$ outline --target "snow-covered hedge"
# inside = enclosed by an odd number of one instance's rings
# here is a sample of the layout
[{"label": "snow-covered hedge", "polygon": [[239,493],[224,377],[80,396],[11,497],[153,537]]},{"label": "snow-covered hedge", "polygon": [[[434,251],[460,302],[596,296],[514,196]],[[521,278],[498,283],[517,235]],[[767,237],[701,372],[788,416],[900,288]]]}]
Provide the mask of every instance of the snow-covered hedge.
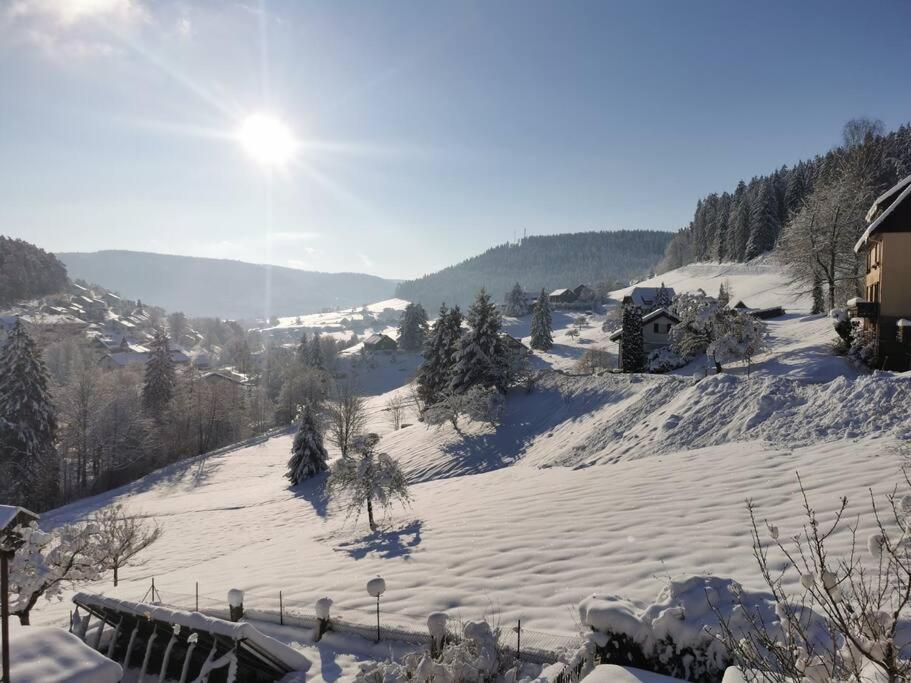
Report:
[{"label": "snow-covered hedge", "polygon": [[688,360],[682,357],[670,347],[662,347],[651,352],[648,357],[647,362],[647,371],[653,373],[665,373],[680,368],[687,364]]},{"label": "snow-covered hedge", "polygon": [[724,646],[717,637],[720,633],[719,614],[734,628],[749,628],[749,622],[743,613],[745,609],[760,616],[769,629],[781,629],[782,625],[771,594],[747,591],[731,579],[709,576],[692,576],[668,582],[654,603],[641,610],[622,598],[594,595],[580,602],[579,612],[582,623],[591,630],[586,636],[591,648],[600,656],[602,662],[632,666],[699,683],[706,683],[721,680],[731,660]]}]

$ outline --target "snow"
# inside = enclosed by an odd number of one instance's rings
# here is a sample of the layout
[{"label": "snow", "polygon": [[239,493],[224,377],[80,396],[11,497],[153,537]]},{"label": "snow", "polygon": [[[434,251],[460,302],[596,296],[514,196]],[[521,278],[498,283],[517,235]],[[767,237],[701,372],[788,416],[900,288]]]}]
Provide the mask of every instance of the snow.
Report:
[{"label": "snow", "polygon": [[[889,205],[867,228],[855,245],[854,250],[858,253],[863,247],[869,238],[878,228],[883,222],[911,193],[911,176],[907,176],[892,188],[878,198],[871,209],[871,212],[885,199],[892,195],[897,190],[904,187],[901,192]],[[868,220],[872,215],[868,212]]]},{"label": "snow", "polygon": [[[128,570],[115,590],[108,579],[86,587],[113,597],[140,599],[153,576],[164,597],[191,608],[195,583],[223,609],[229,588],[245,590],[246,610],[277,609],[280,589],[286,609],[311,614],[318,598],[331,598],[333,617],[374,625],[376,601],[364,590],[367,581],[381,573],[388,585],[382,599],[382,622],[427,632],[429,614],[440,613],[460,622],[495,614],[499,624],[570,635],[579,633],[578,606],[591,595],[615,596],[610,604],[586,604],[585,620],[686,635],[691,623],[674,615],[696,615],[707,574],[732,578],[752,592],[763,588],[750,547],[745,498],[787,539],[800,529],[803,514],[794,471],[799,471],[821,520],[830,518],[844,494],[849,500],[846,520],[860,515],[859,540],[875,533],[867,489],[883,496],[900,480],[900,444],[911,436],[911,375],[882,372],[862,374],[828,348],[834,335],[829,317],[808,314],[809,298],[794,297],[776,264],[762,260],[748,264],[694,264],[643,283],[686,291],[700,287],[714,295],[722,282],[752,307],[785,306],[788,315],[768,322],[770,351],[757,357],[749,377],[740,366],[705,378],[698,362],[667,375],[574,375],[570,370],[585,348],[612,348],[596,315],[575,342],[565,334],[580,316],[554,312],[555,349],[532,357],[541,373],[532,391],[511,393],[498,429],[466,419],[457,433],[448,423],[434,428],[418,422],[411,408],[403,421],[412,425],[394,432],[383,408],[393,393],[408,398],[406,383],[421,359],[402,352],[349,362],[368,394],[369,430],[382,435],[381,448],[398,462],[410,480],[411,506],[394,508],[374,534],[323,495],[325,474],[291,488],[284,477],[293,436],[285,435],[173,465],[125,487],[45,514],[48,525],[83,517],[111,501],[160,522],[164,534],[143,556],[145,565]],[[325,681],[354,676],[360,656],[384,658],[383,645],[355,645],[331,633],[317,645],[300,645]],[[67,604],[40,602],[32,617],[37,624],[64,623]],[[526,338],[529,316],[507,320],[507,333]],[[835,534],[830,553],[846,552],[849,534]],[[799,576],[787,575],[786,590],[799,590]],[[286,632],[284,642],[301,639]]]},{"label": "snow", "polygon": [[78,637],[61,628],[46,626],[20,626],[14,618],[10,625],[10,678],[17,683],[118,683],[123,675],[120,665],[106,658],[81,641]]},{"label": "snow", "polygon": [[629,667],[625,667],[609,664],[604,664],[595,667],[593,671],[582,679],[583,683],[675,683],[682,680]]}]

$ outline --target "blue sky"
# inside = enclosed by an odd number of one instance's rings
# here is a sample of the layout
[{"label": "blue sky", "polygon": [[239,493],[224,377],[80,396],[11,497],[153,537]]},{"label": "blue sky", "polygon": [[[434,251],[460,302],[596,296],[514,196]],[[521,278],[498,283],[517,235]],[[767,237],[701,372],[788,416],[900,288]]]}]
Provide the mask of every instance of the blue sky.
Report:
[{"label": "blue sky", "polygon": [[[854,115],[881,118],[889,129],[911,120],[911,2],[538,1],[436,2],[81,0],[9,0],[0,9],[0,231],[56,251],[120,248],[238,259],[330,271],[358,271],[393,277],[411,277],[443,267],[518,235],[619,228],[677,229],[689,221],[698,196],[734,187],[737,181],[824,151],[839,142],[841,125]],[[254,162],[234,137],[245,116],[264,111],[286,123],[301,144],[291,163],[274,169]]]}]

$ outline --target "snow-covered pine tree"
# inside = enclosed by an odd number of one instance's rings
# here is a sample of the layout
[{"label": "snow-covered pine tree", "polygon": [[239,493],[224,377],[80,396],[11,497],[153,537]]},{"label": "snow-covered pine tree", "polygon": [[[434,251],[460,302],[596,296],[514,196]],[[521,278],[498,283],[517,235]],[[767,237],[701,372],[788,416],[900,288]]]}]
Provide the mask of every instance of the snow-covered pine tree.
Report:
[{"label": "snow-covered pine tree", "polygon": [[160,419],[174,396],[177,382],[174,364],[171,356],[169,339],[161,328],[155,330],[152,342],[149,346],[149,357],[146,363],[143,389],[142,393],[144,410],[155,419]]},{"label": "snow-covered pine tree", "polygon": [[816,314],[823,313],[825,309],[824,297],[822,280],[817,273],[814,272],[812,290],[812,308],[811,313]]},{"label": "snow-covered pine tree", "polygon": [[506,349],[501,336],[501,321],[495,305],[491,303],[490,297],[483,288],[478,294],[466,317],[470,329],[460,338],[449,389],[454,393],[462,394],[474,386],[493,387],[501,391],[505,390],[507,364],[508,364]]},{"label": "snow-covered pine tree", "polygon": [[398,329],[398,347],[405,351],[412,352],[421,351],[428,332],[428,321],[426,312],[420,303],[409,303],[403,312]]},{"label": "snow-covered pine tree", "polygon": [[450,358],[444,356],[443,350],[444,332],[450,312],[445,303],[440,306],[438,317],[426,337],[423,352],[423,361],[418,371],[416,381],[418,395],[423,403],[428,406],[434,404],[439,398],[442,391],[448,384],[448,379]]},{"label": "snow-covered pine tree", "polygon": [[538,350],[547,351],[553,347],[552,330],[552,321],[548,296],[542,287],[542,289],[533,308],[530,333],[531,337],[530,344],[531,348]]},{"label": "snow-covered pine tree", "polygon": [[641,372],[645,365],[645,358],[642,328],[642,316],[640,308],[633,304],[625,304],[623,311],[623,323],[621,341],[621,363],[623,372]]},{"label": "snow-covered pine tree", "polygon": [[750,208],[750,233],[744,256],[746,260],[754,259],[761,254],[771,250],[774,246],[776,238],[780,231],[780,225],[776,203],[776,199],[769,183],[763,183]]},{"label": "snow-covered pine tree", "polygon": [[719,286],[719,293],[717,298],[718,306],[721,308],[725,308],[729,305],[730,299],[730,293],[728,288],[726,288],[723,281]]},{"label": "snow-covered pine tree", "polygon": [[528,307],[525,298],[524,290],[517,281],[511,290],[507,294],[505,298],[505,311],[506,315],[514,317],[520,317],[528,314]]},{"label": "snow-covered pine tree", "polygon": [[319,331],[315,331],[312,336],[309,343],[308,358],[308,364],[312,367],[319,370],[325,369],[325,358],[323,353],[321,337]]},{"label": "snow-covered pine tree", "polygon": [[672,298],[670,292],[662,281],[659,288],[656,293],[655,300],[655,305],[656,309],[662,308],[669,309],[672,303]]},{"label": "snow-covered pine tree", "polygon": [[298,362],[305,366],[309,365],[310,357],[310,348],[307,334],[304,332],[301,336],[296,353]]},{"label": "snow-covered pine tree", "polygon": [[59,467],[55,443],[57,424],[48,386],[48,373],[35,343],[28,334],[21,320],[17,320],[0,352],[0,496],[4,502],[20,505],[36,510],[43,510],[53,506],[58,493]]},{"label": "snow-covered pine tree", "polygon": [[292,455],[288,463],[289,471],[285,474],[294,486],[320,473],[328,470],[328,455],[323,442],[323,437],[313,410],[308,402],[303,408],[300,424],[292,445]]}]

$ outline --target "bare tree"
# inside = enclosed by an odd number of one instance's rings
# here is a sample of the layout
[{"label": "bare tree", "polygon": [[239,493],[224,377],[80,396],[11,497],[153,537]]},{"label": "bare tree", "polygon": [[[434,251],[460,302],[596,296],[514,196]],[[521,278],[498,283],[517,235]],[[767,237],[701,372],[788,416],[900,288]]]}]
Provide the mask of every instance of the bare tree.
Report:
[{"label": "bare tree", "polygon": [[120,569],[132,565],[132,560],[141,552],[157,541],[161,534],[161,528],[154,522],[150,524],[140,517],[127,515],[120,503],[100,510],[93,517],[93,522],[97,527],[100,537],[99,551],[101,560],[107,568],[113,570],[114,587],[118,586]]},{"label": "bare tree", "polygon": [[357,392],[355,384],[349,381],[335,385],[332,397],[328,403],[326,411],[327,439],[339,449],[343,457],[348,457],[353,438],[364,431],[367,417],[365,399]]},{"label": "bare tree", "polygon": [[401,427],[406,406],[405,402],[400,395],[395,394],[386,402],[386,410],[389,414],[389,419],[395,431],[399,430]]}]

